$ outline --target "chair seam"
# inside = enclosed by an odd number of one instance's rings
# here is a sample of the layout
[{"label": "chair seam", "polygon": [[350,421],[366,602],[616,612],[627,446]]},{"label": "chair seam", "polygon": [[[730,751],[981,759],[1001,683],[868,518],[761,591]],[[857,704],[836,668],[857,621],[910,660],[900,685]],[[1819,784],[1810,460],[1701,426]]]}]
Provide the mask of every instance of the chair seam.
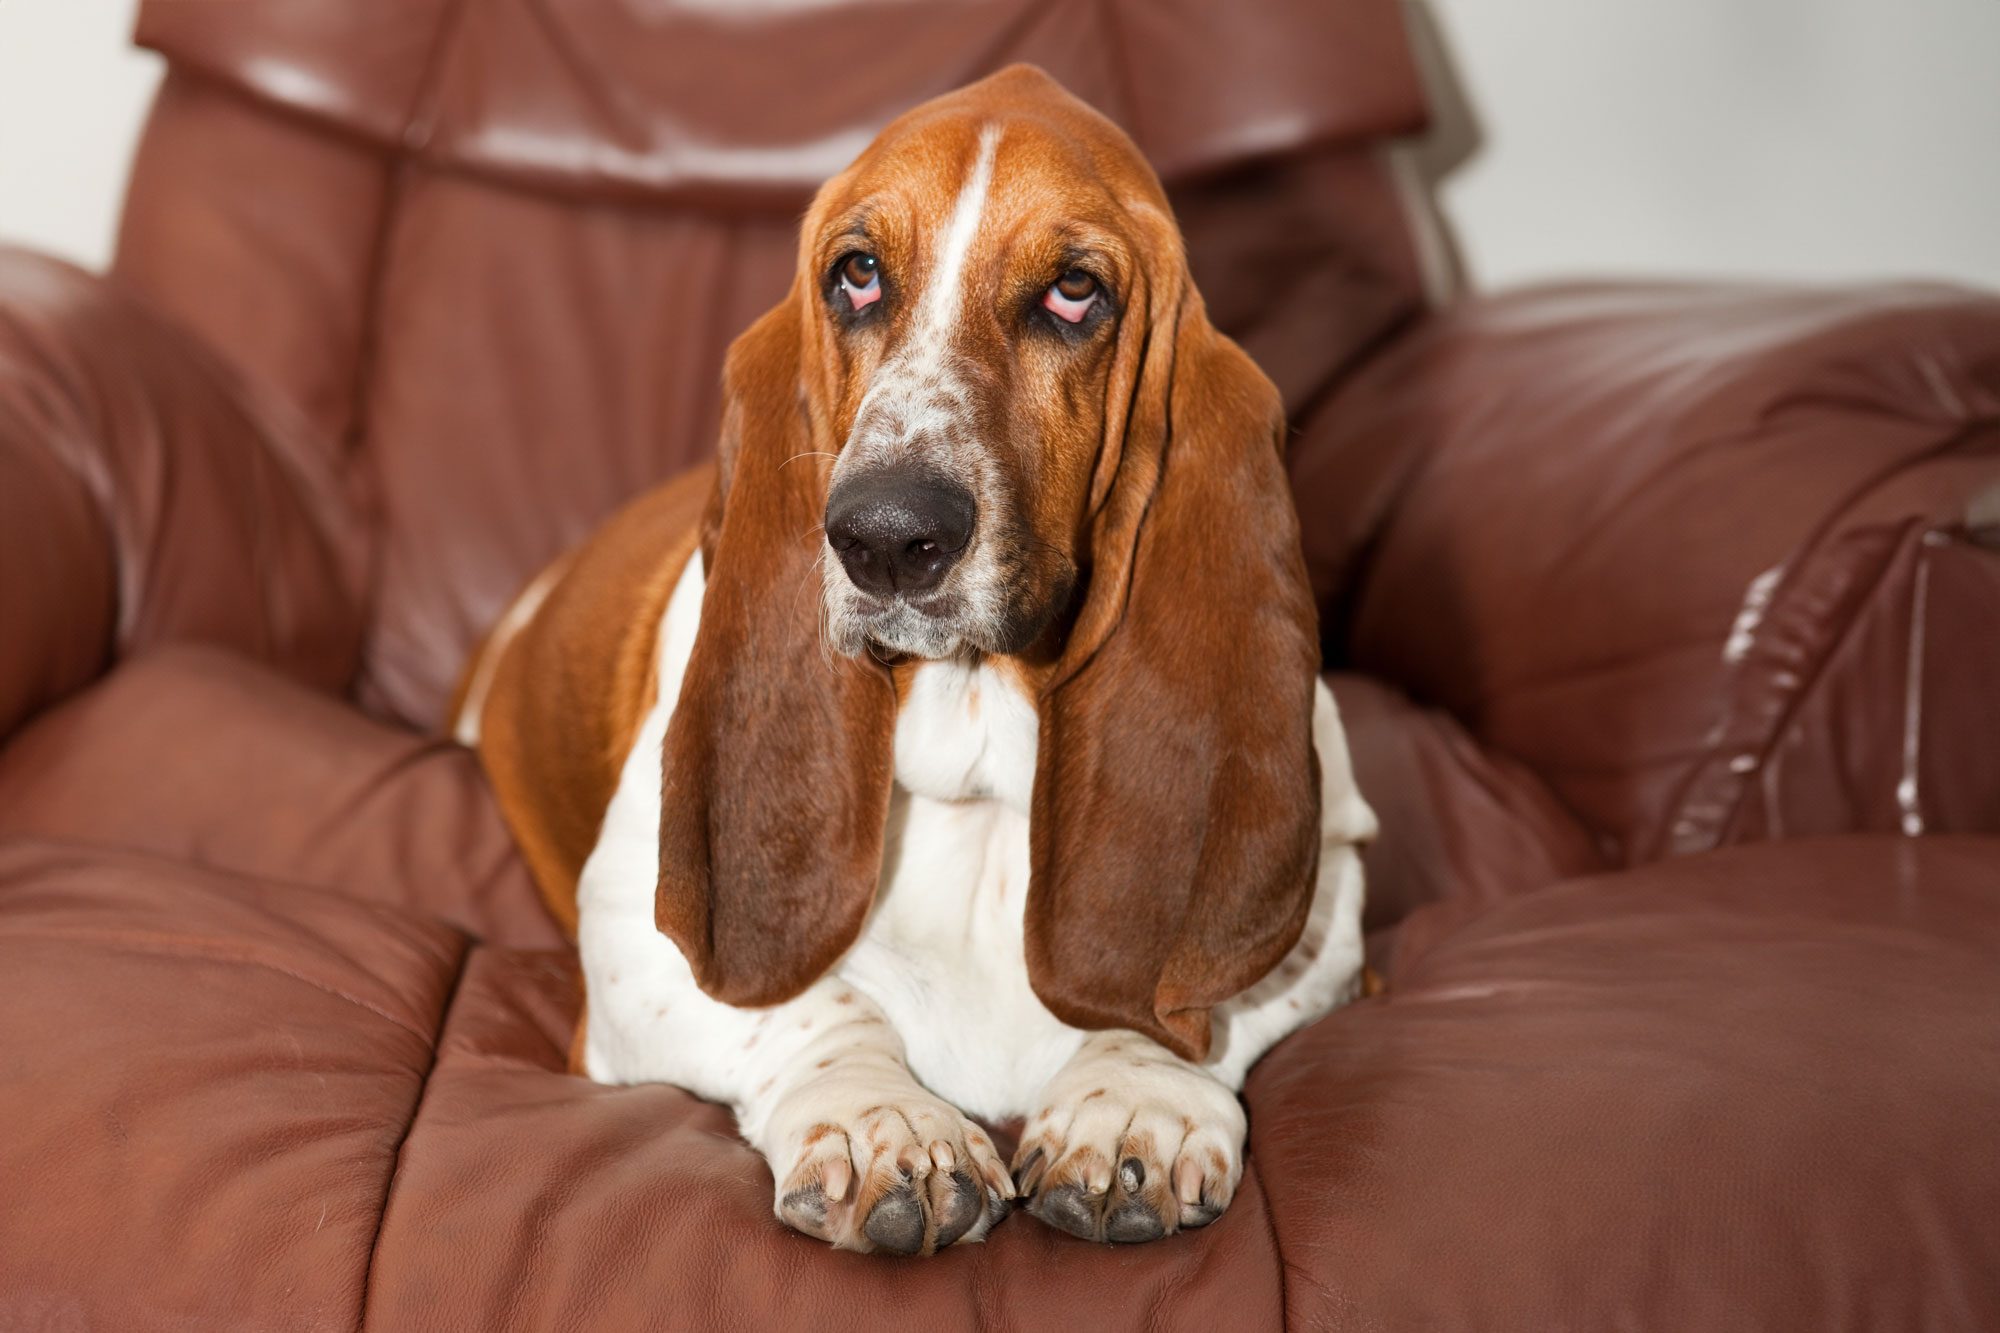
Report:
[{"label": "chair seam", "polygon": [[431,1044],[431,1059],[424,1071],[406,1123],[396,1143],[389,1174],[382,1193],[380,1213],[366,1264],[355,1327],[359,1330],[366,1328],[374,1275],[387,1222],[395,1198],[405,1150],[427,1099],[431,1081],[438,1068],[444,1032],[465,979],[476,942],[468,937],[464,939],[455,970],[441,1002],[435,1035]]},{"label": "chair seam", "polygon": [[1289,1298],[1288,1268],[1271,1197],[1255,1152],[1246,1150],[1247,1168],[1257,1176],[1261,1212],[1270,1235],[1277,1266],[1278,1293],[1280,1302],[1280,1328],[1291,1328],[1291,1313]]}]

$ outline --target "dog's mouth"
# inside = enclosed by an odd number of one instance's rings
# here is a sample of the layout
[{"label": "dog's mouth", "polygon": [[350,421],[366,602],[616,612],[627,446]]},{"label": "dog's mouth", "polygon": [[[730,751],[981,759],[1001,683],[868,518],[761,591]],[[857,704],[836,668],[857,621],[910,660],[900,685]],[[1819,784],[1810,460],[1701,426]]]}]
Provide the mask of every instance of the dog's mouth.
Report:
[{"label": "dog's mouth", "polygon": [[966,655],[1008,656],[1028,651],[1050,633],[1061,635],[1074,609],[1076,570],[1066,559],[1052,560],[1048,570],[1023,569],[986,549],[972,551],[964,563],[936,588],[913,592],[872,593],[854,586],[837,568],[829,570],[824,590],[824,620],[827,642],[833,650],[853,657],[867,653],[883,661],[899,658],[942,660]]},{"label": "dog's mouth", "polygon": [[839,589],[828,588],[828,637],[835,650],[854,657],[866,653],[884,660],[895,656],[934,659],[956,656],[970,644],[966,599],[957,589],[948,587],[911,594],[897,592],[882,596],[859,590],[850,583]]}]

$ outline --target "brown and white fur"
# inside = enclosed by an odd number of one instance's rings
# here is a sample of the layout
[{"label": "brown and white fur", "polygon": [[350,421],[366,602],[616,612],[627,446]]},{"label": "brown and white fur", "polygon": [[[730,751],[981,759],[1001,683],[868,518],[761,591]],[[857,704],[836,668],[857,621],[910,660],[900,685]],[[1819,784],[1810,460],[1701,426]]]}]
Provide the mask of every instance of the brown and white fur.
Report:
[{"label": "brown and white fur", "polygon": [[[780,1219],[843,1247],[921,1254],[983,1237],[1018,1195],[1041,1220],[1087,1238],[1140,1242],[1212,1221],[1230,1202],[1243,1172],[1245,1072],[1275,1041],[1354,995],[1361,973],[1359,844],[1372,834],[1330,694],[1316,679],[1316,633],[1278,453],[1282,427],[1269,383],[1205,321],[1159,186],[1124,136],[1035,71],[1016,68],[909,114],[821,193],[803,227],[799,282],[732,350],[721,463],[642,498],[521,594],[469,668],[454,728],[479,751],[538,882],[581,949],[587,1004],[572,1063],[604,1083],[667,1082],[734,1107],[743,1135],[771,1164]],[[821,526],[847,495],[885,493],[895,523],[903,478],[958,496],[970,533],[907,586],[857,572],[857,538],[838,549]],[[1011,1171],[979,1123],[1026,1117]],[[846,261],[859,252],[882,280],[864,301]]]}]

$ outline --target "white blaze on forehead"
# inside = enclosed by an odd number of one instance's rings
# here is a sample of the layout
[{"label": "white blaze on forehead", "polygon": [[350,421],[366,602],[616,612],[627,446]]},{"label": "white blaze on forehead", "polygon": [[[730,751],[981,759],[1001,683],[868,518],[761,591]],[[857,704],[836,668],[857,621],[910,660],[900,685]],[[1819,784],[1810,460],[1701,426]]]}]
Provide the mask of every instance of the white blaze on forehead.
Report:
[{"label": "white blaze on forehead", "polygon": [[980,227],[1001,131],[999,126],[988,124],[981,129],[975,161],[959,193],[951,215],[937,241],[930,278],[919,313],[916,336],[918,351],[935,351],[959,316],[964,271],[969,252]]},{"label": "white blaze on forehead", "polygon": [[856,441],[880,448],[957,426],[966,405],[964,385],[950,369],[955,327],[962,317],[964,277],[970,252],[981,226],[1002,127],[990,123],[981,128],[975,157],[949,215],[932,237],[932,261],[911,332],[893,358],[876,373],[856,412]]}]

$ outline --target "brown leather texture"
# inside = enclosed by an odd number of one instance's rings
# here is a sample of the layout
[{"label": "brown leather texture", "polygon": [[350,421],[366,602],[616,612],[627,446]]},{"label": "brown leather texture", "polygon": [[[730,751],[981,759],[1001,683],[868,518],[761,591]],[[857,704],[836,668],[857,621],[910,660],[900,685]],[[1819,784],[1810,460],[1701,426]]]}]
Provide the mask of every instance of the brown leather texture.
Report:
[{"label": "brown leather texture", "polygon": [[[112,276],[0,251],[0,1327],[497,1328],[1976,1328],[2000,1325],[2000,757],[2000,297],[1934,286],[1803,288],[1599,283],[1481,297],[1426,311],[1415,218],[1385,147],[1425,114],[1397,4],[1116,0],[721,7],[620,0],[384,0],[251,6],[148,0],[138,34],[170,62],[137,162]],[[670,1087],[601,1088],[564,1072],[580,982],[473,757],[432,734],[463,658],[519,586],[632,496],[714,454],[724,348],[791,280],[797,216],[812,188],[908,105],[1018,59],[1037,61],[1127,129],[1161,172],[1212,317],[1272,378],[1293,427],[1288,466],[1328,670],[1380,836],[1367,848],[1370,946],[1390,985],[1283,1042],[1251,1073],[1246,1181],[1216,1224],[1145,1246],[1095,1248],[1016,1215],[982,1244],[915,1261],[832,1252],[773,1218],[769,1173],[719,1109]]]}]

